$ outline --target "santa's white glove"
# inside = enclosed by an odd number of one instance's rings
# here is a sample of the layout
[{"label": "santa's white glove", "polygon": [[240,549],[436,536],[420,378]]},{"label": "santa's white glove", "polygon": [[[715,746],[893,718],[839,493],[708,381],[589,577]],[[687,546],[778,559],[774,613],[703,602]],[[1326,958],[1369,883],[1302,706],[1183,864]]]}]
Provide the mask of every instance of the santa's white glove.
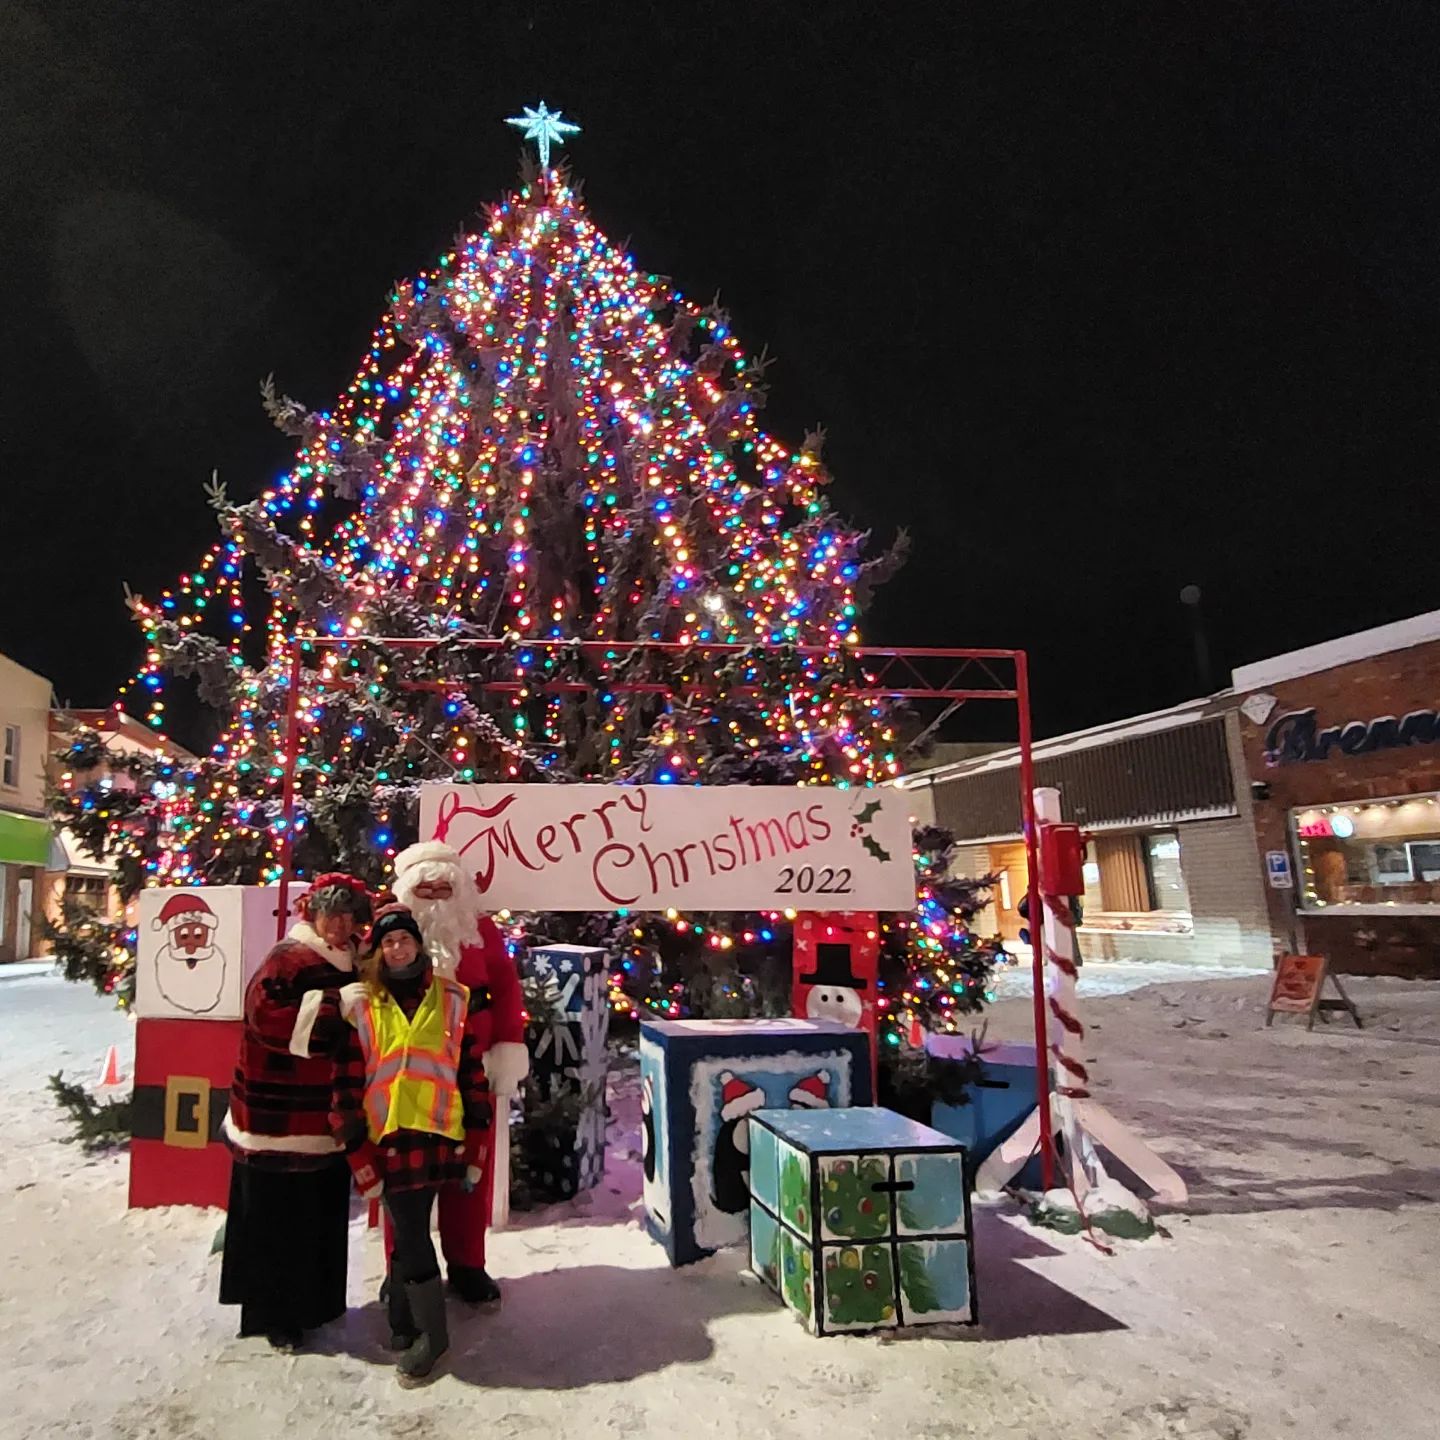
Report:
[{"label": "santa's white glove", "polygon": [[523,1043],[511,1042],[498,1042],[491,1045],[483,1055],[484,1070],[491,1090],[502,1095],[515,1094],[529,1073],[530,1061],[528,1049]]},{"label": "santa's white glove", "polygon": [[354,981],[341,986],[338,992],[339,1007],[343,1018],[351,1024],[355,1024],[354,1013],[365,1001],[367,988],[364,982]]},{"label": "santa's white glove", "polygon": [[487,1144],[484,1134],[472,1133],[461,1148],[461,1154],[466,1166],[461,1184],[462,1191],[467,1194],[472,1193],[479,1185],[483,1177],[483,1166],[486,1158]]}]

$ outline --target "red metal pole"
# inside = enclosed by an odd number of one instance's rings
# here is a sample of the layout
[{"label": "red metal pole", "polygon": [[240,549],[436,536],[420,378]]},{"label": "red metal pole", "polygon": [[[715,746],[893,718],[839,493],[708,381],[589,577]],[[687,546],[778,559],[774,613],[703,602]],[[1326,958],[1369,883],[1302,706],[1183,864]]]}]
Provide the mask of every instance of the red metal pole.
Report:
[{"label": "red metal pole", "polygon": [[1034,804],[1035,783],[1032,750],[1032,736],[1027,655],[1016,651],[1015,660],[1020,759],[1021,811],[1028,872],[1028,923],[1031,935],[1033,984],[1033,1003],[1036,1055],[1036,1091],[1039,1128],[1042,1187],[1048,1192],[1054,1185],[1054,1154],[1051,1117],[1048,1042],[1043,953],[1043,914],[1040,883],[1038,837]]},{"label": "red metal pole", "polygon": [[298,742],[302,646],[299,638],[291,638],[291,649],[284,763],[283,767],[281,865],[277,911],[277,942],[285,936],[288,911],[288,894],[294,847],[296,774]]}]

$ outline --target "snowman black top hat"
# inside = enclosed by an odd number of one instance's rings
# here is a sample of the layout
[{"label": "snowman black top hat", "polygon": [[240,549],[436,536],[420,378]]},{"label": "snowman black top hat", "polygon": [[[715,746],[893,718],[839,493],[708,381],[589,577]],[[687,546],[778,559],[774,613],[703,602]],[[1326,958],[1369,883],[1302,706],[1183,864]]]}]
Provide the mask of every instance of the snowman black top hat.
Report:
[{"label": "snowman black top hat", "polygon": [[841,942],[823,942],[816,945],[815,970],[809,974],[801,974],[798,978],[800,983],[810,985],[840,987],[863,991],[868,988],[868,981],[853,974],[851,962],[852,951],[849,944]]}]

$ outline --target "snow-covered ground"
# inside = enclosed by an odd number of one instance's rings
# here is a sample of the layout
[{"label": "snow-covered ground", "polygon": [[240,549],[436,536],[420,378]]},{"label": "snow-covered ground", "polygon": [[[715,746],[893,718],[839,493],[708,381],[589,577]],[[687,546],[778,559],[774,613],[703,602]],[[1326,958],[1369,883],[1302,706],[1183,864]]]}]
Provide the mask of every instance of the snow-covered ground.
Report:
[{"label": "snow-covered ground", "polygon": [[[1263,1028],[1263,978],[1156,985],[1084,1004],[1098,1093],[1185,1173],[1193,1193],[1187,1211],[1161,1216],[1167,1234],[1102,1257],[1082,1241],[1031,1230],[1007,1208],[976,1213],[981,1328],[889,1338],[811,1338],[725,1254],[677,1273],[639,1229],[634,1081],[620,1077],[607,1183],[578,1204],[524,1217],[491,1246],[507,1299],[498,1314],[453,1313],[454,1347],[448,1372],[423,1391],[399,1391],[380,1346],[378,1242],[355,1220],[350,1315],[321,1339],[321,1352],[280,1358],[259,1341],[234,1339],[235,1314],[215,1304],[219,1261],[208,1254],[218,1213],[125,1211],[124,1160],[91,1161],[64,1144],[44,1076],[59,1067],[92,1076],[107,1043],[128,1038],[128,1023],[91,996],[51,978],[0,981],[0,1348],[8,1363],[0,1435],[52,1440],[170,1440],[175,1437],[657,1436],[692,1437],[1054,1437],[1058,1440],[1274,1440],[1284,1436],[1416,1440],[1436,1435],[1440,1250],[1440,986],[1354,981],[1369,1028]],[[992,1008],[991,1036],[1024,1036],[1030,1007],[1015,999]]]},{"label": "snow-covered ground", "polygon": [[[1119,994],[1157,983],[1178,982],[1192,983],[1199,980],[1232,979],[1270,974],[1270,972],[1236,966],[1210,968],[1176,962],[1119,960],[1110,961],[1086,960],[1081,966],[1077,983],[1077,992],[1081,1000]],[[998,1000],[1027,997],[1032,994],[1032,963],[1026,951],[1017,963],[995,971],[992,991]]]}]

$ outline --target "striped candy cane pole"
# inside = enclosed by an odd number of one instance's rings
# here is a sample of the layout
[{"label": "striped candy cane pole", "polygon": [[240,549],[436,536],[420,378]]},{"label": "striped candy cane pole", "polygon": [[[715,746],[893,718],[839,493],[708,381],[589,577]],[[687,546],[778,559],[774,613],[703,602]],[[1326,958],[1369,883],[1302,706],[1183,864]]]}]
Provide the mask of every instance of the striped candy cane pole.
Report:
[{"label": "striped candy cane pole", "polygon": [[[1089,1073],[1078,1051],[1085,1032],[1077,1012],[1078,947],[1071,898],[1046,894],[1040,934],[1048,966],[1047,1002],[1049,1011],[1048,1046],[1054,1077],[1053,1100],[1057,1134],[1063,1137],[1065,1153],[1064,1160],[1078,1202],[1085,1191],[1106,1177],[1102,1164],[1080,1126],[1075,1102],[1089,1098]],[[1046,787],[1034,791],[1037,821],[1041,826],[1061,823],[1060,793],[1057,789]]]}]

